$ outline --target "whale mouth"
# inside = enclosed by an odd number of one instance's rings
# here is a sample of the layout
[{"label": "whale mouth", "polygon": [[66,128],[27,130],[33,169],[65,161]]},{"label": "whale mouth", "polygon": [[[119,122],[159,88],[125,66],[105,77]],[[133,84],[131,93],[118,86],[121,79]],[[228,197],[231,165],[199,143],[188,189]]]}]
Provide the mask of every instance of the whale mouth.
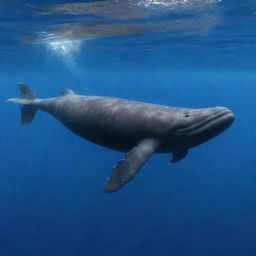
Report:
[{"label": "whale mouth", "polygon": [[203,117],[197,122],[185,128],[181,129],[180,129],[176,132],[176,136],[180,138],[185,139],[199,137],[201,137],[196,139],[201,141],[206,140],[207,140],[219,134],[227,129],[233,122],[235,117],[233,113],[233,112],[226,108],[222,107],[216,107],[211,109],[211,113],[207,113],[207,108],[205,117]]},{"label": "whale mouth", "polygon": [[189,131],[190,130],[192,134],[195,133],[199,133],[209,131],[223,131],[229,127],[232,123],[234,120],[234,114],[229,109],[220,107],[220,110],[215,113],[211,116],[205,120],[203,120],[200,122],[194,127],[189,127]]}]

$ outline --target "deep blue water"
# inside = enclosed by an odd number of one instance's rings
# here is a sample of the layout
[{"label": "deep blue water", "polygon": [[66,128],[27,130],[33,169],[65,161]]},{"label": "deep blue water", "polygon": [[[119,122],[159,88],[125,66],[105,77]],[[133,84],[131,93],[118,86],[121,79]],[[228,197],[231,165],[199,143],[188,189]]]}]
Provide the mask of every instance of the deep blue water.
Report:
[{"label": "deep blue water", "polygon": [[[207,0],[111,1],[92,2],[78,1],[76,5],[64,5],[71,2],[64,0],[53,1],[25,0],[13,1],[1,0],[0,5],[0,82],[1,86],[0,175],[0,256],[189,256],[256,256],[256,160],[255,156],[256,134],[255,110],[256,106],[256,71],[256,2],[252,0],[231,0],[213,1]],[[187,157],[178,163],[170,164],[170,154],[157,154],[152,157],[137,176],[120,191],[109,194],[102,193],[102,188],[114,165],[123,157],[122,153],[103,148],[77,137],[51,116],[39,111],[31,125],[21,127],[19,107],[5,103],[6,98],[19,96],[17,82],[25,82],[42,98],[58,96],[63,89],[69,88],[79,94],[98,95],[132,99],[172,106],[197,108],[216,106],[229,107],[237,115],[234,124],[224,133],[201,146],[191,149]]]}]

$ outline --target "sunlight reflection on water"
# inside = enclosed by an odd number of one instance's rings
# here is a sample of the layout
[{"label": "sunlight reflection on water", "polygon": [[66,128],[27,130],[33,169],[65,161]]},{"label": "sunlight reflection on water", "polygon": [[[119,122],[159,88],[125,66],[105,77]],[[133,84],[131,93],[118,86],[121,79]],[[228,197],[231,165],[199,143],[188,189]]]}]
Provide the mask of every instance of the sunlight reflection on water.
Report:
[{"label": "sunlight reflection on water", "polygon": [[157,6],[161,7],[174,8],[183,8],[196,6],[198,7],[199,5],[203,6],[220,2],[223,0],[142,0],[138,2],[138,5],[141,5],[145,7],[152,7]]},{"label": "sunlight reflection on water", "polygon": [[80,51],[81,42],[77,40],[75,41],[71,41],[71,40],[69,41],[55,41],[47,43],[49,49],[63,56],[65,56],[71,58],[72,56]]}]

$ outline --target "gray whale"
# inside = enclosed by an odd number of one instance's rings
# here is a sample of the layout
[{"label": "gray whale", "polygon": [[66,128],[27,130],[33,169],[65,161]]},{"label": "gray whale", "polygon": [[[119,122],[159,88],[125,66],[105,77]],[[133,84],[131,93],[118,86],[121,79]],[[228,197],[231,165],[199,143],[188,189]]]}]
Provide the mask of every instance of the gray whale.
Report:
[{"label": "gray whale", "polygon": [[188,149],[201,144],[216,136],[228,128],[232,123],[234,119],[234,115],[229,109],[222,107],[205,108],[201,109],[178,108],[116,98],[78,95],[69,89],[63,91],[60,97],[44,99],[38,99],[29,87],[22,83],[20,83],[21,98],[13,98],[6,100],[9,102],[23,105],[21,111],[21,122],[24,126],[32,121],[37,110],[40,109],[52,115],[64,124],[66,127],[79,136],[85,139],[108,148],[124,152],[128,152],[123,160],[120,161],[113,169],[112,174],[105,184],[104,192],[112,192],[117,190],[124,186],[142,167],[153,153],[173,153],[172,162],[176,162],[184,158],[188,154]]}]

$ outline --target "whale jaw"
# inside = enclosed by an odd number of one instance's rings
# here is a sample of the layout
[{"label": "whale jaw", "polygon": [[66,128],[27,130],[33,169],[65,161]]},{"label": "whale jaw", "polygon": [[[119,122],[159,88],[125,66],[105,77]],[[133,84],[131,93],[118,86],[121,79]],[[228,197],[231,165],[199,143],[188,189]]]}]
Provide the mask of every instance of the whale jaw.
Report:
[{"label": "whale jaw", "polygon": [[176,137],[177,144],[182,144],[184,148],[189,148],[194,147],[203,143],[213,138],[218,135],[224,131],[229,127],[230,127],[233,122],[235,117],[233,113],[228,108],[222,107],[213,107],[215,108],[210,108],[202,110],[198,115],[194,117],[195,119],[193,124],[193,122],[185,127],[177,130],[175,132],[172,136]]}]

